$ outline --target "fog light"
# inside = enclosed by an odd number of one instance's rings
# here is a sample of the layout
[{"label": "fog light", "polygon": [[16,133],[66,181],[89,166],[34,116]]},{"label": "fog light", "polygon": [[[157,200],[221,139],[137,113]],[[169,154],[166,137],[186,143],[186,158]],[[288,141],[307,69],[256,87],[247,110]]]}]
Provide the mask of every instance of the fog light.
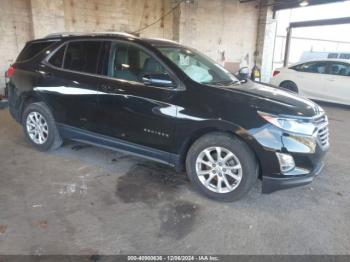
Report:
[{"label": "fog light", "polygon": [[295,167],[295,163],[293,157],[291,155],[283,153],[276,153],[277,157],[279,161],[281,171],[283,172],[287,172],[291,170]]}]

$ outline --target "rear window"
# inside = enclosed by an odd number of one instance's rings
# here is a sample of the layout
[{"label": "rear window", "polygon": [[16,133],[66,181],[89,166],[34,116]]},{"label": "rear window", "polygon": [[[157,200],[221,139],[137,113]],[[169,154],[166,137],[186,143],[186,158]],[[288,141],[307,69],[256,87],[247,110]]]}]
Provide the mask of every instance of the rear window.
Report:
[{"label": "rear window", "polygon": [[51,41],[49,42],[43,42],[27,43],[24,48],[18,56],[16,61],[22,61],[27,60],[32,58],[48,47],[54,43]]},{"label": "rear window", "polygon": [[98,41],[75,41],[77,42],[72,42],[68,44],[66,51],[64,65],[64,69],[66,69],[83,72],[90,73],[96,73],[97,69],[99,53],[101,48],[102,42]]}]

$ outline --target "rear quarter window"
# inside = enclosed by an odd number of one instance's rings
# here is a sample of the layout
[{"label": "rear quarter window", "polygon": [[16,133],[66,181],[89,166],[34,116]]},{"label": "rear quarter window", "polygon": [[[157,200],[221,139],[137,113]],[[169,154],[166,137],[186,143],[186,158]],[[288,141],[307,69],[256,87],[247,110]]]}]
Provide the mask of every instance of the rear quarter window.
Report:
[{"label": "rear quarter window", "polygon": [[327,62],[322,61],[318,61],[316,62],[308,62],[291,67],[289,68],[300,72],[315,73],[322,74],[326,73],[327,63]]},{"label": "rear quarter window", "polygon": [[18,62],[19,62],[31,59],[47,48],[55,42],[49,41],[50,42],[44,41],[46,42],[35,42],[27,43],[24,48],[19,55],[16,60]]}]

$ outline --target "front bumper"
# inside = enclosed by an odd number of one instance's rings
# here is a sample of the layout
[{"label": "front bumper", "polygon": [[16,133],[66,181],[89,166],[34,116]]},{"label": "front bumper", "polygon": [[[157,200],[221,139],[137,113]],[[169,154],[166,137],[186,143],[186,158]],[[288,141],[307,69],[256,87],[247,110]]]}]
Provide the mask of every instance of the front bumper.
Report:
[{"label": "front bumper", "polygon": [[[321,128],[319,135],[311,136],[296,135],[292,133],[288,133],[277,128],[271,125],[267,125],[255,131],[253,135],[255,139],[259,144],[262,150],[256,151],[260,163],[262,182],[262,193],[271,193],[281,189],[285,189],[308,184],[312,182],[315,177],[322,171],[324,164],[323,159],[329,148],[328,133],[328,128],[326,135]],[[287,172],[282,172],[280,163],[276,153],[280,153],[287,154],[293,157],[296,166],[291,170]]]},{"label": "front bumper", "polygon": [[318,176],[321,172],[324,166],[324,162],[320,162],[315,168],[313,171],[308,174],[299,176],[287,177],[289,176],[274,177],[270,177],[266,176],[263,178],[262,193],[267,194],[272,193],[279,190],[286,189],[299,186],[306,185],[312,182],[316,176]]}]

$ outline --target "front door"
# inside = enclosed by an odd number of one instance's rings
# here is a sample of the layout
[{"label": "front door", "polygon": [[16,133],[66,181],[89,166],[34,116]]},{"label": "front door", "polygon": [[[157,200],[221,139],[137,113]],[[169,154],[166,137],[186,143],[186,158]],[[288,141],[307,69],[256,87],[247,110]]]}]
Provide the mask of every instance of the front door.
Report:
[{"label": "front door", "polygon": [[163,87],[151,85],[144,82],[143,77],[154,74],[163,75],[167,75],[166,71],[159,61],[142,48],[134,44],[130,44],[125,42],[112,42],[108,60],[108,77],[100,80],[98,97],[101,113],[98,122],[99,129],[103,134],[129,142],[149,147],[160,150],[171,151],[175,129],[176,106],[175,104],[176,96],[182,91],[177,91],[170,87]]},{"label": "front door", "polygon": [[335,62],[330,62],[330,64],[325,81],[326,88],[328,96],[330,101],[338,103],[346,104],[350,105],[350,64],[347,63],[334,61]]},{"label": "front door", "polygon": [[325,81],[325,74],[327,69],[328,63],[323,61],[319,61],[315,62],[309,62],[299,65],[297,68],[298,73],[294,74],[295,76],[294,82],[297,84],[299,93],[309,98],[315,99],[319,99],[323,100],[327,94],[326,93],[324,79]]}]

